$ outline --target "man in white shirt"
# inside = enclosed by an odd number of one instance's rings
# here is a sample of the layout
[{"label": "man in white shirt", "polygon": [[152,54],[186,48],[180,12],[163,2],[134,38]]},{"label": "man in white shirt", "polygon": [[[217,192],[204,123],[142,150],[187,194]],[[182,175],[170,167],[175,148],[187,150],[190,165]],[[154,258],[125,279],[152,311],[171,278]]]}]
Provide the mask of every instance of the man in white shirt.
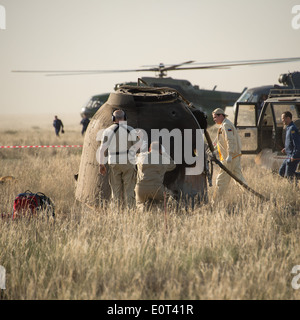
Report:
[{"label": "man in white shirt", "polygon": [[105,165],[106,161],[105,156],[106,151],[108,150],[108,156],[107,161],[109,168],[109,182],[111,189],[113,202],[114,200],[118,206],[123,203],[130,207],[134,205],[135,201],[135,195],[134,190],[136,182],[135,155],[134,148],[130,148],[135,144],[136,139],[136,135],[135,131],[132,127],[127,125],[125,112],[122,110],[117,110],[113,112],[112,118],[113,122],[111,126],[104,130],[101,140],[100,153],[100,175],[106,175],[106,169]]}]

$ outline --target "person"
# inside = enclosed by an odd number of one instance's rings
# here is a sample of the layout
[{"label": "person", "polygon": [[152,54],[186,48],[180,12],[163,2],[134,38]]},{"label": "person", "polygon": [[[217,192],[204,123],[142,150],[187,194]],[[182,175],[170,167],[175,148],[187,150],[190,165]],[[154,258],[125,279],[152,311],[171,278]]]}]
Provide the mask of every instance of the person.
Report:
[{"label": "person", "polygon": [[[228,118],[223,109],[217,107],[212,113],[213,118],[214,122],[220,126],[217,133],[217,148],[220,160],[223,165],[227,168],[239,179],[243,182],[246,183],[241,170],[241,143],[240,138],[236,129],[232,122]],[[223,194],[228,187],[230,182],[231,178],[225,171],[221,170],[217,176],[216,181],[216,188],[213,195],[213,202],[218,197]]]},{"label": "person", "polygon": [[162,151],[162,146],[156,141],[150,143],[149,152],[141,152],[137,157],[137,183],[135,188],[136,200],[136,207],[142,211],[145,207],[148,200],[164,200],[164,193],[169,191],[164,187],[163,183],[164,177],[166,172],[174,170],[176,168],[176,164],[174,162],[168,154]]},{"label": "person", "polygon": [[64,133],[64,127],[62,121],[56,116],[58,115],[55,115],[53,123],[53,127],[55,128],[55,132],[56,136],[60,137],[59,136],[59,132],[61,131],[61,133]]},{"label": "person", "polygon": [[82,125],[82,129],[81,133],[83,136],[86,131],[88,126],[88,125],[90,122],[90,121],[86,115],[83,115],[83,117],[80,123]]},{"label": "person", "polygon": [[290,111],[285,111],[281,116],[281,120],[286,127],[285,148],[280,151],[288,156],[283,162],[279,170],[279,175],[287,178],[291,181],[295,177],[297,182],[298,179],[300,179],[300,172],[296,172],[298,165],[300,161],[300,138],[299,131],[297,127],[294,123],[292,119],[292,115]]},{"label": "person", "polygon": [[267,94],[263,94],[260,99],[258,104],[257,115],[257,119],[259,118],[261,111],[265,102],[266,99],[267,101],[268,96]]},{"label": "person", "polygon": [[136,182],[135,155],[135,151],[133,147],[136,139],[135,129],[127,125],[126,116],[125,112],[121,110],[114,111],[112,116],[113,124],[109,127],[105,129],[100,140],[101,144],[99,151],[100,155],[99,161],[100,163],[100,174],[104,176],[106,175],[107,171],[105,164],[105,154],[108,153],[107,161],[109,169],[108,175],[112,198],[115,202],[118,208],[123,204],[130,207],[134,206],[135,200],[134,190]]}]

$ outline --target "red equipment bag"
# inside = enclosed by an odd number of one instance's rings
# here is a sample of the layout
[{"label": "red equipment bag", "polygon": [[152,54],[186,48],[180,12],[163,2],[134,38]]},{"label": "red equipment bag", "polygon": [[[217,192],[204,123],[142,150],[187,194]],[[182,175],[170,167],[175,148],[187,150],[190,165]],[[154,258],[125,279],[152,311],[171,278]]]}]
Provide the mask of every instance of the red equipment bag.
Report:
[{"label": "red equipment bag", "polygon": [[21,193],[15,198],[13,206],[13,213],[12,218],[14,219],[21,216],[27,216],[31,217],[33,216],[37,216],[40,211],[45,211],[48,217],[50,214],[54,217],[55,215],[54,210],[54,206],[51,200],[47,196],[40,192],[36,193],[32,193],[32,192],[28,190],[23,193]]}]

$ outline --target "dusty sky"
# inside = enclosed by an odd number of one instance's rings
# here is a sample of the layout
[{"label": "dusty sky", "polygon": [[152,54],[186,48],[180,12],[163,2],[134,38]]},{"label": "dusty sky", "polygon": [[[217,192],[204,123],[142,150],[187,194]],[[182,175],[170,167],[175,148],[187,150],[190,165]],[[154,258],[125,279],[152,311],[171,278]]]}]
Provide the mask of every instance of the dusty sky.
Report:
[{"label": "dusty sky", "polygon": [[[79,115],[81,108],[91,95],[112,91],[116,83],[127,81],[135,81],[142,76],[152,76],[152,73],[120,73],[96,75],[48,77],[41,74],[26,74],[12,73],[11,70],[100,69],[135,69],[144,65],[174,64],[189,60],[201,62],[300,57],[300,29],[293,28],[292,19],[300,20],[292,11],[293,6],[300,4],[299,0],[146,0],[0,0],[0,4],[6,13],[6,29],[0,31],[0,114],[51,114],[74,113]],[[222,70],[175,71],[167,74],[174,78],[187,79],[201,88],[211,89],[217,84],[217,89],[240,92],[244,88],[277,83],[280,74],[300,69],[300,61],[296,63],[289,63],[252,67],[240,67]]]}]

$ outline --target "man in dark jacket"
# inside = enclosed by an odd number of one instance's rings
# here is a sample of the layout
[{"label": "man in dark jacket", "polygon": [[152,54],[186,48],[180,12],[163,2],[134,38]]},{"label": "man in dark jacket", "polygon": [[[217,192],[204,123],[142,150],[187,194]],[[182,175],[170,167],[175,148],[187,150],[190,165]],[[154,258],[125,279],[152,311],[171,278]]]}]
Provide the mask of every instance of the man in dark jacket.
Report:
[{"label": "man in dark jacket", "polygon": [[282,151],[282,153],[286,153],[287,157],[282,164],[279,170],[279,174],[283,177],[285,177],[291,180],[295,177],[300,180],[300,172],[296,172],[297,167],[300,161],[300,137],[298,129],[292,120],[292,115],[289,111],[285,111],[281,116],[282,121],[286,126],[286,130],[285,147]]},{"label": "man in dark jacket", "polygon": [[56,115],[55,118],[53,122],[53,127],[55,128],[55,132],[56,136],[59,136],[60,129],[62,134],[63,132],[64,134],[64,129],[63,129],[64,127],[62,121],[59,119],[58,118]]},{"label": "man in dark jacket", "polygon": [[80,123],[82,125],[82,129],[81,134],[84,135],[84,134],[87,129],[88,125],[90,121],[87,117],[88,116],[84,115]]}]

